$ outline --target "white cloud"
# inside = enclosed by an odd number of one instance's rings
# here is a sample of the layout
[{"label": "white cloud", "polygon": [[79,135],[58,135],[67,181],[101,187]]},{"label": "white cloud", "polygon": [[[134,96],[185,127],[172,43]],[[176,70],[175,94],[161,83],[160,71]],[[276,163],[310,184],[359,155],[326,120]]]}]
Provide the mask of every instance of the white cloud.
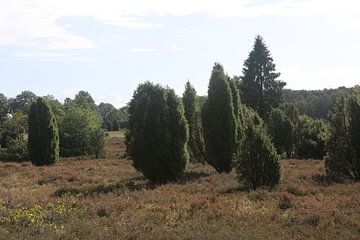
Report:
[{"label": "white cloud", "polygon": [[160,23],[154,23],[140,20],[143,16],[151,15],[168,16],[166,15],[184,16],[199,13],[205,13],[214,17],[254,17],[262,15],[293,16],[306,16],[316,14],[335,16],[347,16],[346,26],[358,26],[360,11],[359,3],[355,0],[287,0],[269,1],[265,4],[255,4],[250,0],[225,0],[221,1],[215,0],[200,1],[186,0],[151,0],[74,0],[0,0],[0,46],[63,50],[74,49],[88,49],[95,48],[95,44],[85,37],[69,31],[70,24],[60,25],[59,19],[70,16],[95,18],[103,23],[117,26],[143,29],[165,27]]},{"label": "white cloud", "polygon": [[73,54],[69,54],[56,52],[18,52],[13,54],[14,57],[19,58],[28,59],[32,59],[40,61],[84,61],[89,62],[87,61],[92,61],[92,59],[74,55]]},{"label": "white cloud", "polygon": [[130,49],[130,51],[137,52],[159,52],[166,51],[166,49],[152,48],[134,48]]}]

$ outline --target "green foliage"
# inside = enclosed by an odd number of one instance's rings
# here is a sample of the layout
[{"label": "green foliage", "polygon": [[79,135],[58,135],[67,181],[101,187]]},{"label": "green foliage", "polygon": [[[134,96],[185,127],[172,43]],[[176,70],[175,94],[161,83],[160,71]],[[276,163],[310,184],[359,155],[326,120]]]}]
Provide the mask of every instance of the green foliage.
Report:
[{"label": "green foliage", "polygon": [[261,36],[256,36],[255,43],[253,48],[244,64],[242,81],[240,85],[242,101],[249,107],[253,108],[262,118],[266,118],[267,113],[271,111],[271,107],[277,107],[282,101],[282,94],[283,88],[287,83],[276,79],[280,76],[280,73],[276,72],[275,65],[270,53]]},{"label": "green foliage", "polygon": [[266,129],[262,121],[255,112],[245,109],[245,113],[244,136],[240,145],[239,143],[235,155],[234,166],[236,171],[239,183],[243,185],[247,189],[255,189],[261,186],[268,186],[273,187],[280,181],[281,173],[281,169],[278,155],[274,146],[271,141],[270,136],[267,134]]},{"label": "green foliage", "polygon": [[195,89],[191,85],[189,81],[185,85],[185,91],[182,98],[185,112],[185,116],[187,120],[189,127],[189,135],[188,150],[191,162],[199,162],[203,163],[205,160],[205,149],[203,136],[201,122],[201,118],[199,104]]},{"label": "green foliage", "polygon": [[327,145],[327,154],[325,158],[325,163],[327,172],[332,175],[344,176],[357,179],[360,179],[360,106],[359,99],[354,96],[347,99],[343,98],[338,101],[334,109],[331,119],[330,136]]},{"label": "green foliage", "polygon": [[3,161],[14,161],[19,162],[28,160],[28,156],[27,147],[26,141],[19,139],[17,139],[9,138],[7,143],[8,147],[6,148],[0,149],[0,160]]},{"label": "green foliage", "polygon": [[91,153],[92,149],[90,142],[90,137],[93,131],[95,131],[101,127],[101,119],[99,113],[89,108],[80,107],[71,105],[68,105],[64,119],[62,125],[60,129],[60,154],[65,157],[85,155]]},{"label": "green foliage", "polygon": [[324,157],[326,149],[325,150],[326,143],[328,136],[328,124],[323,120],[315,120],[308,116],[302,115],[299,119],[299,123],[297,127],[296,134],[296,145],[295,143],[296,151],[296,155],[301,158],[307,158],[321,159]]},{"label": "green foliage", "polygon": [[9,107],[7,98],[1,93],[0,94],[0,123],[5,116],[6,118],[6,116],[9,112]]},{"label": "green foliage", "polygon": [[33,92],[29,91],[23,91],[13,99],[9,99],[9,105],[11,114],[19,111],[28,115],[31,104],[35,102],[37,97]]},{"label": "green foliage", "polygon": [[300,114],[304,114],[316,119],[324,119],[329,120],[329,115],[330,111],[334,108],[336,101],[339,97],[348,96],[356,92],[356,88],[350,88],[340,87],[336,89],[310,90],[296,90],[284,89],[284,101],[289,103],[293,103],[298,109]]},{"label": "green foliage", "polygon": [[177,179],[183,173],[189,157],[187,149],[188,135],[188,128],[184,112],[183,104],[175,94],[173,90],[146,82],[138,86],[129,105],[129,128],[126,134],[127,155],[132,159],[134,167],[143,173],[145,177],[155,182],[165,182]]},{"label": "green foliage", "polygon": [[24,138],[27,126],[27,117],[24,113],[20,112],[17,112],[14,114],[4,118],[2,123],[0,127],[0,144],[1,148],[6,148],[11,145],[8,141],[14,140],[21,141],[25,141]]},{"label": "green foliage", "polygon": [[237,141],[237,136],[236,131],[237,125],[236,116],[234,116],[234,109],[233,105],[232,94],[227,76],[225,75],[223,67],[220,64],[216,63],[213,68],[209,84],[208,97],[202,109],[202,120],[204,132],[204,136],[206,151],[206,161],[211,165],[219,172],[230,172],[232,169],[232,160]]},{"label": "green foliage", "polygon": [[275,146],[278,154],[282,154],[282,153],[286,152],[288,157],[290,157],[292,152],[293,146],[293,140],[295,132],[295,127],[290,119],[286,115],[283,111],[278,108],[273,108],[270,113],[268,119],[267,123],[268,131]]},{"label": "green foliage", "polygon": [[65,116],[65,109],[63,105],[56,99],[55,100],[54,96],[48,95],[42,98],[46,99],[48,101],[51,107],[53,113],[57,122],[58,128],[61,128],[62,123]]},{"label": "green foliage", "polygon": [[92,130],[90,134],[89,145],[89,153],[94,155],[97,160],[100,157],[104,157],[105,155],[105,143],[106,145],[105,138],[105,134],[103,130],[104,129],[99,128]]},{"label": "green foliage", "polygon": [[74,102],[78,107],[91,109],[91,110],[95,111],[97,110],[97,106],[96,106],[95,102],[90,94],[91,93],[89,93],[85,91],[79,91],[79,92],[75,97]]},{"label": "green foliage", "polygon": [[54,164],[58,161],[59,155],[59,139],[57,123],[52,111],[50,105],[47,101],[42,98],[38,98],[37,101],[32,104],[30,108],[28,123],[29,132],[28,139],[28,147],[29,157],[32,163],[37,166],[48,165]]}]

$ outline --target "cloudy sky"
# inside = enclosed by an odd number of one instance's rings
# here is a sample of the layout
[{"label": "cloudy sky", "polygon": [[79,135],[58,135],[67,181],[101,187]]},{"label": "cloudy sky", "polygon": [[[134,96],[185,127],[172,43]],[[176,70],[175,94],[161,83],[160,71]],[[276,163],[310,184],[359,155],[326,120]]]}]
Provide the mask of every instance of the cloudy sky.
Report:
[{"label": "cloudy sky", "polygon": [[200,95],[206,94],[208,81],[213,63],[217,61],[223,64],[226,71],[231,75],[241,75],[242,65],[252,47],[255,36],[259,34],[263,36],[281,73],[281,79],[287,81],[287,88],[298,89],[313,89],[332,88],[340,86],[352,86],[360,83],[360,2],[355,0],[216,0],[130,0],[0,0],[0,91],[9,97],[13,97],[23,90],[30,90],[39,95],[51,94],[62,100],[66,97],[72,97],[80,90],[88,90],[97,102],[109,102],[118,107],[125,105],[130,99],[137,85],[146,80],[167,85],[175,89],[178,94],[182,93],[185,83],[189,78]]}]

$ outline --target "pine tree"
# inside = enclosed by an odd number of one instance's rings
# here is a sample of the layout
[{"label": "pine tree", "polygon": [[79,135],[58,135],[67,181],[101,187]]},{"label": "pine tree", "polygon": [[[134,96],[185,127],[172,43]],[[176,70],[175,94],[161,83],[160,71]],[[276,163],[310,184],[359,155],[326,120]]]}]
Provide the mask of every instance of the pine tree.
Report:
[{"label": "pine tree", "polygon": [[143,173],[150,181],[163,183],[169,181],[175,180],[183,173],[189,157],[187,149],[188,135],[188,128],[184,112],[183,104],[175,94],[173,90],[147,82],[137,87],[129,106],[129,127],[126,136],[127,155],[132,159],[134,167]]},{"label": "pine tree", "polygon": [[239,149],[237,149],[234,164],[239,183],[243,185],[244,188],[249,189],[255,189],[261,186],[266,186],[273,187],[280,181],[281,173],[279,158],[263,123],[256,113],[246,109],[245,119],[244,134],[243,142],[238,145]]},{"label": "pine tree", "polygon": [[232,99],[232,95],[228,80],[223,68],[220,64],[216,63],[213,68],[209,84],[208,97],[203,107],[202,114],[202,118],[206,151],[206,161],[211,165],[219,172],[230,172],[232,169],[232,160],[237,140],[236,127],[237,129],[236,118],[234,115],[234,111]]},{"label": "pine tree", "polygon": [[255,43],[253,48],[244,64],[241,88],[241,93],[242,101],[249,107],[253,108],[264,119],[271,109],[271,107],[278,107],[282,100],[282,90],[286,83],[277,79],[280,75],[280,73],[276,72],[275,65],[270,53],[261,36],[256,36]]},{"label": "pine tree", "polygon": [[185,91],[183,95],[183,103],[185,112],[185,116],[187,120],[189,127],[189,135],[188,150],[191,162],[199,162],[203,163],[205,160],[205,153],[203,136],[201,122],[201,118],[199,104],[195,89],[191,85],[188,80],[185,87]]},{"label": "pine tree", "polygon": [[59,138],[57,125],[56,120],[49,104],[49,103],[42,98],[38,98],[31,106],[30,109],[28,121],[29,132],[28,137],[28,147],[29,157],[32,163],[37,166],[48,165],[54,164],[58,161],[59,155]]}]

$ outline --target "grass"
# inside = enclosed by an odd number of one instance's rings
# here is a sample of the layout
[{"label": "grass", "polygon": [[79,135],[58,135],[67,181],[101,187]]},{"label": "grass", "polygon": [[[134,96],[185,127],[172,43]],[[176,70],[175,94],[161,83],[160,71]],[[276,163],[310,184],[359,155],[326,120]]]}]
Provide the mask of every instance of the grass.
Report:
[{"label": "grass", "polygon": [[185,174],[179,181],[163,185],[152,185],[138,172],[134,170],[129,161],[123,158],[124,145],[121,138],[109,139],[108,151],[114,151],[111,158],[98,160],[84,159],[62,159],[57,165],[48,167],[35,167],[28,163],[0,163],[0,239],[225,239],[360,239],[360,182],[334,181],[325,177],[323,162],[316,160],[282,160],[283,177],[280,185],[270,191],[266,188],[248,192],[240,190],[234,172],[227,174],[218,174],[209,165],[190,164]]}]

